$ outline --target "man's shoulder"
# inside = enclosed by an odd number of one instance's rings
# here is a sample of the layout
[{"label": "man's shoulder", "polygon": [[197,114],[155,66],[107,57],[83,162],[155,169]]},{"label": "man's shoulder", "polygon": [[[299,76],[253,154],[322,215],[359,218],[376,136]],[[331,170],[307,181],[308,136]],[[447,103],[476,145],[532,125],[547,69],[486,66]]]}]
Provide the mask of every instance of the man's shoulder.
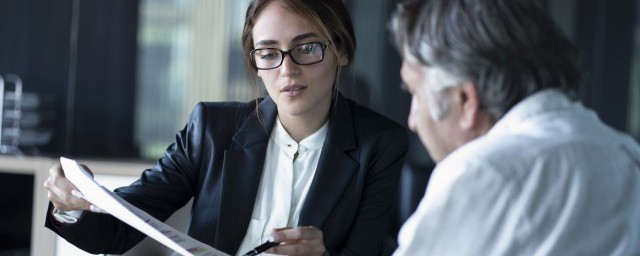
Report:
[{"label": "man's shoulder", "polygon": [[487,136],[483,136],[464,145],[453,152],[442,161],[439,165],[443,168],[456,168],[469,170],[476,169],[483,171],[490,170],[494,173],[505,178],[512,178],[520,176],[519,172],[528,170],[533,163],[535,152],[536,152],[534,139],[525,137],[515,136],[503,136],[499,137]]}]

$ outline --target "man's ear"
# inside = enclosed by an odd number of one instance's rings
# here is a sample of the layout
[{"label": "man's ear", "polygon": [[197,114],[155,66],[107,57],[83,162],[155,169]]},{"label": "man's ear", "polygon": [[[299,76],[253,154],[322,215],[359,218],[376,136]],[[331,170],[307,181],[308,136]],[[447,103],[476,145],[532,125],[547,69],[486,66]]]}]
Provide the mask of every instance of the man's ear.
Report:
[{"label": "man's ear", "polygon": [[475,84],[470,82],[464,82],[460,87],[458,91],[461,108],[459,123],[460,127],[465,130],[470,130],[477,129],[478,124],[480,116],[480,99]]}]

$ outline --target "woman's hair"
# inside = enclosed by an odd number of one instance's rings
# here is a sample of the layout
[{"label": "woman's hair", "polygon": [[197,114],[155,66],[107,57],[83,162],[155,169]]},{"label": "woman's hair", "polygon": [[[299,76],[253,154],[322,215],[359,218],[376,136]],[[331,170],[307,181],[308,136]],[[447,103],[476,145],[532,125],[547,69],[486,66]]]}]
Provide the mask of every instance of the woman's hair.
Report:
[{"label": "woman's hair", "polygon": [[526,97],[538,91],[549,88],[558,89],[575,98],[579,92],[583,76],[579,52],[576,46],[566,38],[543,7],[536,0],[435,0],[417,1],[410,1],[399,7],[391,23],[397,46],[401,53],[408,53],[416,57],[423,65],[440,68],[463,81],[470,81],[476,85],[482,106],[488,110],[494,120],[501,118],[509,109]]},{"label": "woman's hair", "polygon": [[[319,33],[320,38],[329,42],[327,50],[333,53],[338,57],[344,56],[350,65],[354,57],[356,46],[355,35],[352,22],[348,12],[342,0],[252,0],[248,7],[241,39],[243,48],[243,56],[245,64],[251,83],[255,85],[257,78],[257,69],[252,65],[250,53],[254,48],[253,35],[253,29],[256,21],[261,12],[267,4],[276,1],[280,1],[286,10],[300,16],[308,25]],[[334,84],[337,84],[341,69],[336,66],[337,70]]]}]

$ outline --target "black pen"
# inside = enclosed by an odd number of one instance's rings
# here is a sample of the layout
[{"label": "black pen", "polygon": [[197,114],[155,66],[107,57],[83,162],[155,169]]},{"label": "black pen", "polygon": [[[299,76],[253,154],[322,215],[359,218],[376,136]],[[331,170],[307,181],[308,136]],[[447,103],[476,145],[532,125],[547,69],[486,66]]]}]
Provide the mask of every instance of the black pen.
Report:
[{"label": "black pen", "polygon": [[268,241],[256,247],[252,250],[243,255],[244,256],[254,256],[259,254],[271,248],[280,244],[279,242],[274,242]]}]

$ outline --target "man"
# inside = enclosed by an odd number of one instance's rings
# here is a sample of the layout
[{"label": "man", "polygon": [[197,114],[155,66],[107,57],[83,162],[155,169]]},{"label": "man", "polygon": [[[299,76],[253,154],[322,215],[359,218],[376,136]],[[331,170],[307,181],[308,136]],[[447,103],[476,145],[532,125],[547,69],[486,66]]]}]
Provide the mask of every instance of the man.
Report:
[{"label": "man", "polygon": [[437,164],[424,197],[417,210],[401,229],[397,255],[640,255],[640,146],[630,137],[614,130],[601,122],[595,113],[576,101],[582,77],[577,48],[566,39],[536,0],[430,0],[409,2],[400,7],[391,24],[403,61],[401,75],[412,98],[409,127],[416,132]]}]

